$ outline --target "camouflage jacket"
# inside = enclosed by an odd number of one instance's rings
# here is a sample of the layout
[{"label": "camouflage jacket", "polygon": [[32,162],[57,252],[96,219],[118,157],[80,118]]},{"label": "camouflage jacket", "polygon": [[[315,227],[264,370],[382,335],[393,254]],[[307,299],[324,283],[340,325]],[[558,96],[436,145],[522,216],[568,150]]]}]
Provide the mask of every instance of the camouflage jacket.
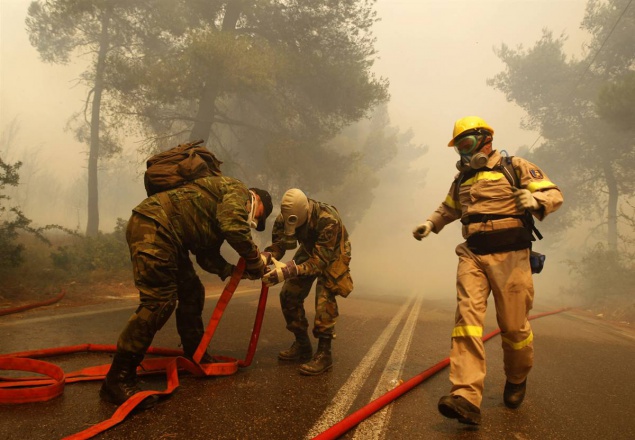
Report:
[{"label": "camouflage jacket", "polygon": [[248,188],[239,180],[225,176],[211,176],[198,179],[181,187],[156,194],[144,200],[133,211],[154,220],[169,230],[178,248],[183,252],[189,251],[196,255],[198,264],[207,271],[218,273],[228,264],[220,254],[220,247],[225,240],[241,257],[248,259],[258,257],[259,253],[258,247],[253,241],[248,220],[249,213],[248,206],[251,200]]},{"label": "camouflage jacket", "polygon": [[[321,276],[326,275],[335,281],[348,271],[351,254],[351,247],[346,229],[343,224],[338,212],[335,207],[309,199],[309,213],[306,223],[302,226],[296,229],[296,236],[300,245],[294,257],[300,275],[316,275]],[[285,249],[283,244],[284,230],[284,222],[282,215],[278,215],[273,225],[272,238],[272,244],[264,250],[271,252],[273,257],[279,260],[285,255]]]}]

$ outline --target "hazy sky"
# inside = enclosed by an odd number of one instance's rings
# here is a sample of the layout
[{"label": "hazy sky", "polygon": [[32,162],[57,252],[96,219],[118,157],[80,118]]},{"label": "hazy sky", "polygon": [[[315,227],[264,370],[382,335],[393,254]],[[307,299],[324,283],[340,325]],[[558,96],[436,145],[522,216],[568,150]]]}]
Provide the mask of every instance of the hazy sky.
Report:
[{"label": "hazy sky", "polygon": [[[500,93],[486,86],[486,80],[504,69],[492,49],[501,45],[532,47],[541,36],[543,27],[552,30],[555,35],[565,34],[570,36],[565,48],[569,54],[580,57],[582,45],[589,37],[578,29],[587,3],[581,0],[482,0],[478,2],[453,0],[378,0],[377,9],[381,21],[375,26],[376,46],[380,57],[375,66],[376,75],[390,79],[391,101],[389,107],[393,125],[414,131],[416,143],[430,146],[430,150],[418,165],[429,170],[425,188],[404,188],[400,190],[416,194],[418,203],[405,205],[397,213],[398,237],[376,231],[373,219],[386,215],[385,202],[395,203],[394,194],[379,191],[377,202],[362,225],[355,231],[354,255],[357,265],[373,269],[385,267],[384,261],[375,257],[389,255],[396,276],[414,271],[426,256],[438,255],[428,262],[440,270],[455,269],[453,246],[461,240],[458,228],[445,230],[442,236],[430,238],[428,243],[415,243],[410,234],[411,227],[423,220],[443,199],[455,171],[456,154],[447,145],[454,121],[463,116],[473,114],[483,117],[496,130],[494,146],[514,154],[517,146],[534,144],[538,134],[518,128],[523,112]],[[41,149],[39,159],[60,178],[76,178],[86,171],[84,147],[76,142],[64,128],[70,116],[82,108],[87,90],[76,84],[76,78],[83,69],[81,61],[64,66],[43,64],[28,40],[24,22],[30,0],[0,0],[0,129],[4,130],[16,118],[20,127],[19,146]],[[20,160],[21,151],[11,151],[9,160]],[[387,251],[401,249],[402,261]],[[123,207],[124,212],[115,215],[125,217],[130,208]]]},{"label": "hazy sky", "polygon": [[[558,34],[563,32],[570,36],[567,48],[571,53],[579,54],[584,35],[578,30],[586,2],[581,0],[483,0],[479,2],[450,0],[429,1],[379,0],[376,7],[381,21],[374,27],[380,59],[376,64],[376,74],[390,79],[391,104],[390,109],[393,123],[405,129],[410,127],[414,130],[417,142],[429,145],[434,153],[439,152],[441,160],[453,163],[455,154],[446,145],[455,119],[468,114],[482,115],[496,130],[496,143],[498,147],[533,143],[537,134],[521,131],[518,127],[522,111],[484,83],[486,79],[501,71],[503,66],[493,52],[493,47],[505,43],[513,47],[523,43],[527,48],[540,38],[542,29],[546,27]],[[42,147],[45,161],[55,167],[67,162],[82,163],[85,159],[82,146],[63,130],[70,115],[82,108],[86,90],[76,84],[77,75],[84,69],[79,61],[63,66],[41,63],[36,51],[29,43],[24,22],[30,0],[0,0],[0,128],[4,129],[16,117],[20,125],[21,144]]]},{"label": "hazy sky", "polygon": [[[420,243],[412,238],[411,231],[415,225],[423,222],[445,197],[455,173],[456,152],[446,146],[451,137],[454,120],[467,115],[480,115],[495,129],[494,148],[507,150],[512,156],[519,146],[533,144],[539,134],[519,129],[519,124],[524,112],[515,104],[507,102],[503,94],[487,86],[485,81],[505,69],[492,50],[504,43],[513,48],[522,45],[528,48],[541,38],[543,28],[548,28],[557,36],[563,33],[570,37],[565,46],[567,53],[580,57],[582,45],[588,36],[579,29],[587,1],[539,0],[432,1],[379,0],[377,10],[381,20],[375,28],[380,59],[376,64],[376,73],[390,79],[391,102],[389,107],[392,121],[404,130],[412,127],[416,142],[430,147],[419,165],[427,169],[425,188],[390,188],[378,191],[374,206],[353,234],[353,264],[360,280],[381,286],[389,294],[422,289],[428,296],[453,295],[456,264],[455,246],[462,241],[458,222],[447,227],[438,235],[432,234]],[[568,272],[561,262],[568,249],[561,249],[560,256],[552,250],[545,251],[546,244],[538,243],[536,249],[548,253],[547,268],[535,280],[538,291],[553,297]],[[396,227],[390,232],[376,226],[379,218],[386,218]],[[399,194],[414,194],[414,202],[395,200]],[[538,164],[547,170],[549,164]],[[556,183],[558,176],[550,176]]]}]

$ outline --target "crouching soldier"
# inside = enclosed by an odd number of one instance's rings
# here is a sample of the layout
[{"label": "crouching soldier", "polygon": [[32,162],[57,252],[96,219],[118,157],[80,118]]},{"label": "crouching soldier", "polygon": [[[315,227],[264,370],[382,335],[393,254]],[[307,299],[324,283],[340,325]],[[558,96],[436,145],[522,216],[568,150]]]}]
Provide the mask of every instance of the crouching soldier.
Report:
[{"label": "crouching soldier", "polygon": [[[186,358],[192,358],[204,334],[202,315],[205,296],[204,287],[196,273],[190,258],[190,252],[195,255],[197,263],[205,270],[218,275],[223,281],[235,268],[220,255],[220,247],[225,240],[246,262],[246,274],[251,279],[258,279],[265,273],[265,265],[257,245],[253,242],[250,228],[264,231],[266,219],[273,207],[269,193],[256,188],[248,189],[241,181],[225,176],[200,177],[175,189],[156,193],[135,207],[128,223],[126,237],[130,251],[135,285],[140,293],[140,305],[128,321],[118,339],[116,353],[100,391],[101,399],[120,405],[139,391],[136,371],[156,334],[176,309],[176,324]],[[157,396],[149,396],[138,406],[143,409],[153,406],[157,400]],[[206,352],[200,363],[208,363],[214,360]]]},{"label": "crouching soldier", "polygon": [[[335,324],[338,316],[337,295],[345,297],[353,290],[353,284],[349,268],[351,257],[351,247],[346,230],[338,212],[335,207],[310,199],[300,189],[290,189],[284,194],[281,204],[281,212],[275,221],[272,233],[272,244],[265,249],[276,260],[280,260],[287,250],[297,248],[296,240],[300,245],[292,260],[285,264],[274,261],[276,267],[264,275],[263,282],[269,286],[284,282],[280,295],[281,309],[287,324],[286,328],[295,335],[295,340],[290,348],[279,353],[278,358],[285,361],[310,361],[301,365],[299,369],[300,373],[306,375],[318,375],[332,368],[331,340],[335,338]],[[303,303],[307,297],[316,279],[315,319],[312,335],[319,340],[317,351],[313,356],[312,344],[308,334],[308,324]]]}]

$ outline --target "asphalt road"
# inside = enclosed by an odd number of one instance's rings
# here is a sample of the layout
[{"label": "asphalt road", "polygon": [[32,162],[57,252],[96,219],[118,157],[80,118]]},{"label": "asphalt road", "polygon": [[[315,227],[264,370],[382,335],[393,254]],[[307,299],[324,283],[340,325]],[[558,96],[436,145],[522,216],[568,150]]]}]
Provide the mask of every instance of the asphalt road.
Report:
[{"label": "asphalt road", "polygon": [[[181,374],[179,390],[153,409],[133,415],[96,438],[109,439],[310,439],[393,388],[400,379],[406,381],[448,357],[454,310],[453,298],[442,300],[428,299],[424,291],[401,295],[358,287],[348,299],[341,299],[337,338],[333,343],[334,367],[330,372],[316,377],[299,376],[296,364],[277,361],[277,351],[288,347],[292,340],[284,326],[275,289],[271,289],[258,349],[253,364],[231,376],[201,379]],[[342,436],[347,439],[635,439],[635,331],[567,311],[531,321],[535,336],[535,366],[528,380],[528,395],[519,410],[508,410],[501,401],[504,380],[500,336],[486,342],[488,372],[482,408],[483,424],[476,429],[441,417],[436,410],[436,401],[450,390],[447,368],[431,377]],[[0,353],[6,353],[87,343],[113,344],[136,304],[133,299],[82,307],[51,306],[0,318]],[[98,399],[99,382],[83,382],[66,385],[63,395],[48,402],[16,405],[0,405],[0,439],[59,439],[83,430],[111,416],[115,407]],[[209,349],[212,353],[244,359],[260,289],[252,283],[241,286],[228,306]],[[110,354],[86,353],[48,359],[68,371],[111,362]],[[156,337],[153,346],[177,348],[178,340],[173,317]],[[144,388],[163,390],[166,382],[163,376],[144,377]],[[210,291],[204,318],[208,320],[219,293]],[[555,309],[537,302],[533,314]],[[491,307],[486,332],[496,329]]]}]

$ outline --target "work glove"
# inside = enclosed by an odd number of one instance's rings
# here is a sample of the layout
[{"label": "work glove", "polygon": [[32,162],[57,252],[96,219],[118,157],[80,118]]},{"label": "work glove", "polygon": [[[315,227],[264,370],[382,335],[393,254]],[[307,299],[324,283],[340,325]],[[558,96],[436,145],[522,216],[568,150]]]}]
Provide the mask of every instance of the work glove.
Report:
[{"label": "work glove", "polygon": [[427,220],[426,222],[417,226],[413,231],[413,237],[418,240],[421,241],[421,239],[427,237],[433,229],[434,225],[431,221]]},{"label": "work glove", "polygon": [[286,263],[281,263],[274,259],[273,260],[275,268],[264,275],[262,279],[263,283],[268,286],[272,286],[289,279],[299,276],[297,264],[292,260]]},{"label": "work glove", "polygon": [[265,272],[266,267],[260,254],[258,254],[256,258],[251,259],[246,259],[246,264],[245,271],[246,277],[250,280],[256,280],[261,278]]},{"label": "work glove", "polygon": [[538,202],[533,196],[531,192],[527,189],[516,189],[513,194],[517,208],[521,210],[530,210],[534,211],[540,209],[540,206]]},{"label": "work glove", "polygon": [[261,252],[260,256],[265,266],[269,266],[274,263],[273,262],[272,256],[271,252]]}]

